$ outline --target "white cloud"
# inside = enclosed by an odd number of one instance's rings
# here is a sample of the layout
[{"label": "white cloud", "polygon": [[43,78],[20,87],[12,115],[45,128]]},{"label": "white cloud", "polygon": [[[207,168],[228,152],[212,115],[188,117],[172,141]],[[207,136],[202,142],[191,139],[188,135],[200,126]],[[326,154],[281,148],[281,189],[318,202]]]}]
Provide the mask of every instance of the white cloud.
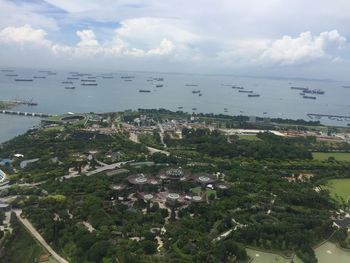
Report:
[{"label": "white cloud", "polygon": [[96,39],[96,37],[93,31],[91,30],[83,30],[81,31],[77,31],[76,33],[80,39],[80,41],[78,44],[78,46],[86,47],[84,46],[90,47],[94,47],[99,46],[99,42]]},{"label": "white cloud", "polygon": [[0,33],[0,40],[1,42],[10,43],[14,43],[22,45],[29,44],[40,46],[50,47],[51,46],[51,42],[50,41],[46,39],[46,33],[44,30],[40,29],[35,29],[28,25],[25,25],[21,27],[7,27],[1,30]]},{"label": "white cloud", "polygon": [[57,21],[53,18],[44,14],[46,8],[42,5],[39,4],[39,1],[18,1],[4,0],[0,0],[0,28],[3,28],[11,26],[22,26],[26,24],[36,27],[41,27],[47,29],[54,30],[58,30],[59,26],[57,25]]},{"label": "white cloud", "polygon": [[218,53],[220,58],[228,63],[229,61],[236,62],[240,62],[244,64],[263,65],[278,65],[282,66],[303,64],[322,59],[331,61],[340,59],[337,55],[339,50],[345,46],[347,41],[345,37],[341,36],[337,30],[327,31],[321,33],[317,36],[313,36],[310,32],[303,32],[298,37],[294,38],[290,36],[284,36],[280,39],[275,40],[257,39],[239,41],[233,45],[230,49]]}]

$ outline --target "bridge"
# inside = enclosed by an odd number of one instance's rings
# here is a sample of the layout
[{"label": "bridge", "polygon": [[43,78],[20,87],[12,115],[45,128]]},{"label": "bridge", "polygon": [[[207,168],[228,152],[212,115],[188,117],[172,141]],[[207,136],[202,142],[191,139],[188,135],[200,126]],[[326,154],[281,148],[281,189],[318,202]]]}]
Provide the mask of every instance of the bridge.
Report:
[{"label": "bridge", "polygon": [[37,117],[44,118],[54,116],[54,115],[42,113],[26,112],[18,111],[4,110],[0,110],[1,115],[2,114],[15,115],[24,116]]}]

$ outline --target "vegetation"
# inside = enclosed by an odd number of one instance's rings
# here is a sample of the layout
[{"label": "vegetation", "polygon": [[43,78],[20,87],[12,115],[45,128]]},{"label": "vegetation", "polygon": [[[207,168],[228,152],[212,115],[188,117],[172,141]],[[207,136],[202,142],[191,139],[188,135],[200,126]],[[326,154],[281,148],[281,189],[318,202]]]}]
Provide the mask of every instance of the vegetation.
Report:
[{"label": "vegetation", "polygon": [[0,260],[0,262],[7,263],[27,263],[38,262],[39,257],[46,252],[36,243],[36,242],[30,235],[24,227],[23,227],[14,214],[12,214],[11,221],[11,225],[13,228],[13,232],[8,239],[5,244],[4,250],[5,252],[4,256]]},{"label": "vegetation", "polygon": [[[5,171],[10,174],[12,187],[1,191],[1,197],[14,197],[13,207],[23,209],[23,213],[57,252],[73,263],[142,262],[212,262],[248,262],[245,246],[276,251],[290,255],[295,253],[306,263],[318,262],[312,247],[330,236],[334,231],[331,218],[338,209],[349,209],[345,200],[349,194],[350,163],[330,159],[322,160],[313,157],[312,150],[320,146],[314,137],[298,138],[286,138],[267,133],[261,133],[253,137],[227,136],[215,130],[203,129],[182,129],[182,140],[166,136],[164,140],[170,155],[159,153],[150,154],[145,146],[162,147],[158,133],[141,134],[139,145],[130,141],[127,132],[119,130],[111,135],[94,132],[76,126],[66,125],[58,129],[42,129],[31,131],[4,144],[0,150],[0,157],[5,158],[21,152],[26,159],[39,158],[38,162],[33,163],[24,168],[20,164],[23,159],[15,159]],[[171,217],[173,211],[166,205],[155,202],[151,205],[139,198],[136,187],[129,184],[127,177],[132,174],[156,175],[163,167],[182,167],[190,173],[215,174],[227,184],[228,189],[210,188],[186,181],[169,183],[171,189],[178,189],[184,195],[202,195],[205,202],[194,202],[183,205],[176,204],[176,217]],[[17,227],[5,247],[7,262],[28,262],[23,258],[9,259],[14,249],[19,250],[24,246],[33,248],[33,256],[43,252],[25,238],[26,232]],[[109,164],[131,160],[138,162],[155,162],[152,166],[136,166],[132,164],[125,164],[123,173],[102,172],[88,176],[86,171],[94,170],[103,163]],[[150,115],[156,119],[176,114],[165,110],[141,110],[141,112],[125,112],[124,121],[131,121],[141,113]],[[200,118],[214,122],[218,120],[229,125],[246,121],[244,115],[229,119],[225,115],[219,116],[201,113]],[[346,247],[349,240],[342,230],[334,234],[334,240]],[[161,187],[145,185],[141,191],[157,194]],[[111,185],[125,185],[122,191],[112,190]],[[61,177],[75,171],[76,177]],[[299,174],[307,174],[311,177],[298,179]],[[38,184],[23,184],[23,182],[41,182]],[[338,197],[345,199],[340,202],[333,200]],[[189,116],[178,111],[177,116]],[[25,251],[26,258],[31,259],[30,255]],[[104,128],[111,124],[103,123]],[[327,187],[316,188],[323,184]],[[326,148],[331,145],[321,145]],[[22,257],[18,254],[12,257]]]},{"label": "vegetation", "polygon": [[313,152],[312,155],[315,160],[319,160],[323,161],[328,160],[345,161],[350,161],[350,153],[348,152]]}]

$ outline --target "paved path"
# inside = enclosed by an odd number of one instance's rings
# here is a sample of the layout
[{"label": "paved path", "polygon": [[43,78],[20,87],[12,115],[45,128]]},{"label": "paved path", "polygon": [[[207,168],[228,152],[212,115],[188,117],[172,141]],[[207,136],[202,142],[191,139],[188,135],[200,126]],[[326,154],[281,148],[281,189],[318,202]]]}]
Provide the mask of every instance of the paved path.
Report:
[{"label": "paved path", "polygon": [[62,263],[69,263],[69,261],[68,261],[55,252],[51,247],[38,232],[30,222],[26,219],[21,217],[20,215],[22,212],[22,210],[13,210],[15,213],[17,217],[21,222],[27,229],[36,240],[48,251],[57,262]]},{"label": "paved path", "polygon": [[108,165],[103,166],[96,169],[92,171],[86,173],[87,176],[89,176],[99,173],[109,170],[114,170],[112,169],[120,168],[121,166],[133,161],[133,160],[130,161],[120,162]]}]

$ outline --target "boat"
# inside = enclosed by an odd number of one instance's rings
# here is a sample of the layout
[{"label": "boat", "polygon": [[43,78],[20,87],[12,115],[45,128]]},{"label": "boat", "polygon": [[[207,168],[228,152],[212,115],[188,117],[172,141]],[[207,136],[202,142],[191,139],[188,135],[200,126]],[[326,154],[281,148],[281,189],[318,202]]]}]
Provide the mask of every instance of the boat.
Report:
[{"label": "boat", "polygon": [[114,77],[112,76],[102,76],[103,79],[114,79]]},{"label": "boat", "polygon": [[11,77],[17,77],[19,75],[17,74],[7,74],[4,76]]},{"label": "boat", "polygon": [[45,76],[35,76],[32,78],[37,79],[45,79],[47,77]]},{"label": "boat", "polygon": [[96,86],[99,84],[95,83],[86,83],[84,82],[80,85],[85,86]]},{"label": "boat", "polygon": [[71,90],[75,89],[75,86],[68,86],[64,88],[66,89],[70,89]]},{"label": "boat", "polygon": [[304,95],[303,98],[306,99],[314,99],[315,101],[316,97],[314,96],[310,96]]},{"label": "boat", "polygon": [[179,106],[178,109],[183,109],[183,107],[181,106]]},{"label": "boat", "polygon": [[89,76],[86,78],[91,79],[96,79],[96,76]]},{"label": "boat", "polygon": [[163,86],[161,83],[160,85],[156,85],[156,88],[164,87]]},{"label": "boat", "polygon": [[201,92],[200,90],[193,90],[192,92],[193,94],[197,94]]},{"label": "boat", "polygon": [[243,93],[253,93],[253,91],[251,90],[238,90],[238,92]]},{"label": "boat", "polygon": [[77,77],[67,77],[68,80],[79,80],[79,78]]},{"label": "boat", "polygon": [[341,87],[346,88],[350,88],[350,85],[344,85]]},{"label": "boat", "polygon": [[199,92],[198,96],[202,96],[201,92],[200,94]]},{"label": "boat", "polygon": [[71,81],[63,81],[62,84],[73,84],[73,82]]},{"label": "boat", "polygon": [[152,91],[144,89],[140,89],[139,92],[144,93],[149,93]]},{"label": "boat", "polygon": [[3,69],[0,71],[5,72],[13,72],[15,70]]},{"label": "boat", "polygon": [[301,96],[304,96],[305,94],[306,93],[303,92],[299,93]]},{"label": "boat", "polygon": [[15,79],[15,81],[33,81],[33,79],[26,79],[19,78]]},{"label": "boat", "polygon": [[292,86],[291,89],[298,90],[305,90],[308,88],[298,87]]},{"label": "boat", "polygon": [[233,86],[232,85],[232,89],[234,89],[243,90],[244,88],[245,87]]},{"label": "boat", "polygon": [[260,97],[260,94],[248,94],[248,97]]},{"label": "boat", "polygon": [[306,89],[302,92],[309,94],[314,94],[323,95],[325,92],[323,90],[319,89]]},{"label": "boat", "polygon": [[154,78],[154,80],[159,81],[163,81],[165,79],[163,78]]},{"label": "boat", "polygon": [[195,84],[185,84],[185,86],[190,87],[197,87],[199,85]]},{"label": "boat", "polygon": [[96,80],[94,79],[81,79],[81,82],[96,82]]},{"label": "boat", "polygon": [[197,108],[192,108],[193,111],[197,110]]}]

